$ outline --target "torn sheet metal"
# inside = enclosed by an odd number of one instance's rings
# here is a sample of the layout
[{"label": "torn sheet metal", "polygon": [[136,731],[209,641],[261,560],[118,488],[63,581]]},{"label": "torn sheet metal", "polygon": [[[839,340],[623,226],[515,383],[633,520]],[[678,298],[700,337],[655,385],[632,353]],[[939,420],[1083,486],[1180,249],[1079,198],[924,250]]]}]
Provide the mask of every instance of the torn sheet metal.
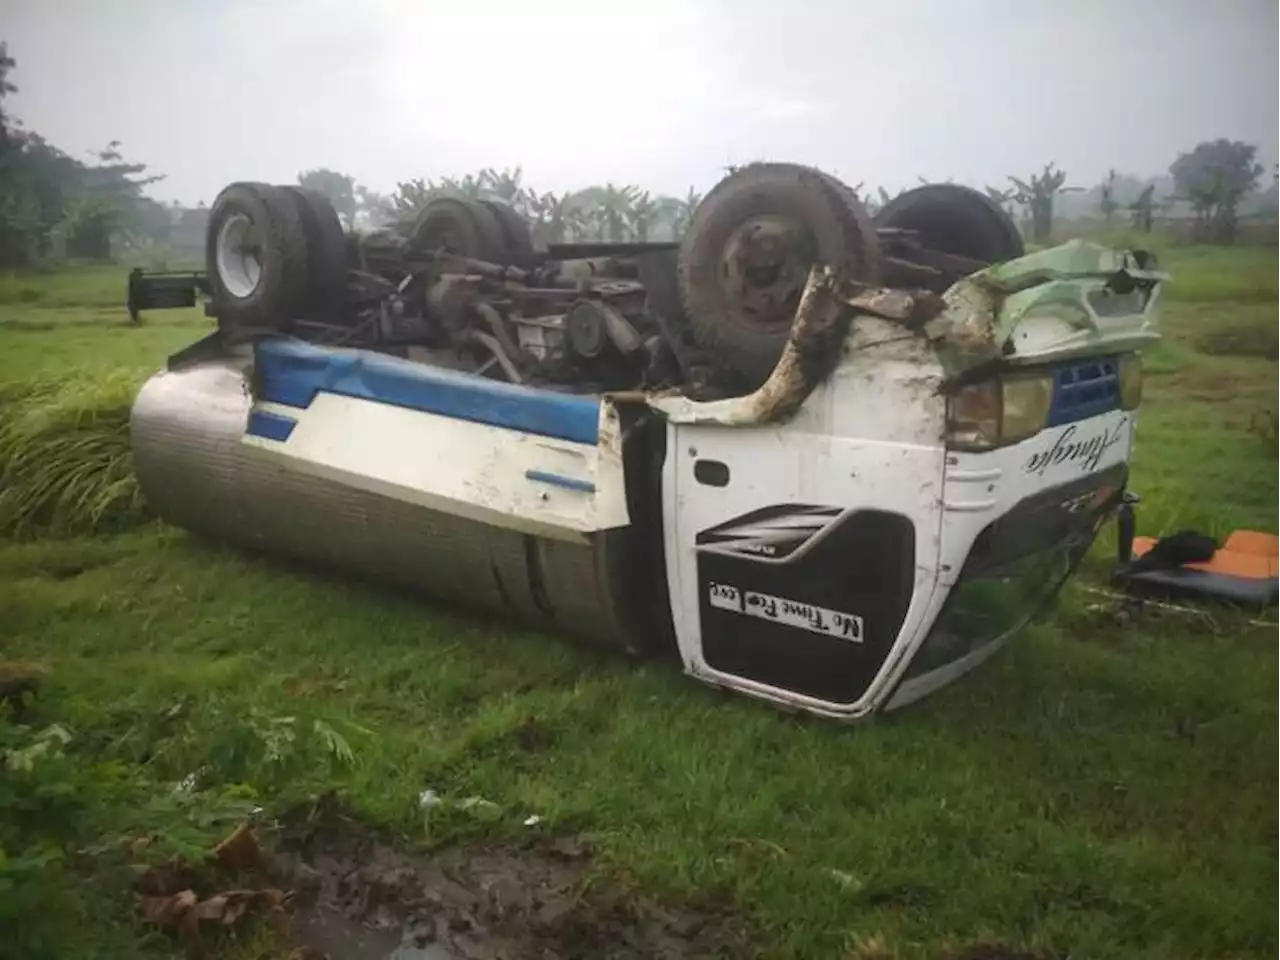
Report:
[{"label": "torn sheet metal", "polygon": [[743,426],[782,422],[795,413],[819,383],[829,377],[845,356],[845,344],[852,320],[858,314],[870,315],[903,323],[907,328],[920,330],[944,307],[941,299],[930,293],[867,287],[841,281],[829,267],[815,267],[810,273],[793,322],[791,335],[772,374],[757,390],[748,395],[701,403],[681,395],[649,395],[644,401],[673,423],[708,423]]},{"label": "torn sheet metal", "polygon": [[1061,359],[1110,347],[1117,352],[1138,349],[1159,340],[1157,307],[1159,284],[1170,277],[1154,268],[1154,258],[1142,251],[1119,251],[1081,240],[1076,240],[982,270],[954,284],[943,296],[946,308],[925,327],[925,334],[937,348],[945,370],[951,376],[997,361],[1013,363]]},{"label": "torn sheet metal", "polygon": [[1159,284],[1169,276],[1155,269],[1154,257],[1141,251],[1118,251],[1085,241],[1077,240],[984,269],[956,283],[940,297],[924,291],[865,287],[840,280],[828,267],[812,269],[797,311],[790,338],[773,373],[759,389],[745,396],[700,403],[680,394],[650,395],[644,401],[672,422],[756,425],[786,420],[841,362],[851,321],[859,313],[897,322],[932,343],[948,378],[993,363],[1030,363],[1113,350],[1117,353],[1139,349],[1160,339],[1156,308]]}]

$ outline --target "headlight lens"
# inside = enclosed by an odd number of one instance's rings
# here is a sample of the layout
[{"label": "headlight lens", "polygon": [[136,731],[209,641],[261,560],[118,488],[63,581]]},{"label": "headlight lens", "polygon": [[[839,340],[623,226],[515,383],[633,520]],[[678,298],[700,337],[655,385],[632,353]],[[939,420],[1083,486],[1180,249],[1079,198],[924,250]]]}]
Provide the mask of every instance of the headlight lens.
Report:
[{"label": "headlight lens", "polygon": [[1119,364],[1119,379],[1121,406],[1126,410],[1133,410],[1141,404],[1143,382],[1143,374],[1141,358],[1138,354],[1130,354],[1120,358]]},{"label": "headlight lens", "polygon": [[948,415],[948,443],[952,448],[976,450],[988,449],[1028,439],[1044,429],[1052,405],[1053,381],[1049,375],[1009,374],[963,387],[949,398]]},{"label": "headlight lens", "polygon": [[1051,410],[1054,386],[1052,378],[1045,376],[1020,376],[1003,379],[1003,400],[1001,438],[1002,443],[1011,443],[1030,438],[1043,429]]}]

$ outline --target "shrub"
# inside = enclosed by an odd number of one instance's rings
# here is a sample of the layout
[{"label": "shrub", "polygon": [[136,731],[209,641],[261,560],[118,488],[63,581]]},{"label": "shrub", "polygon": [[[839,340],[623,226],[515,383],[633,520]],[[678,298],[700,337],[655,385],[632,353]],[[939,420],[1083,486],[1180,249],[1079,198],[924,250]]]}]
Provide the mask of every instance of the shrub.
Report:
[{"label": "shrub", "polygon": [[237,784],[201,790],[154,780],[146,766],[113,759],[100,741],[56,722],[27,725],[14,722],[0,703],[0,929],[5,933],[0,955],[45,960],[85,955],[86,931],[97,949],[93,956],[138,956],[137,939],[132,927],[132,882],[138,875],[134,867],[175,862],[200,867],[213,840],[226,833],[228,826],[253,816],[257,808],[252,788]]}]

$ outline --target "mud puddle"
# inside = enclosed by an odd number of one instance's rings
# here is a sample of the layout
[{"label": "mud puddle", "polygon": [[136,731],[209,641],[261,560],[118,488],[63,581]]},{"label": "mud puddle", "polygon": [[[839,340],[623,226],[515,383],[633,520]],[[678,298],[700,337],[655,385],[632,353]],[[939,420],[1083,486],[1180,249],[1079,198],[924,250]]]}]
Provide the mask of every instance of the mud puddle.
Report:
[{"label": "mud puddle", "polygon": [[397,849],[351,822],[330,820],[302,831],[286,830],[277,843],[277,861],[291,876],[296,893],[292,930],[299,960],[573,960],[686,960],[706,957],[729,958],[753,956],[740,929],[727,918],[674,909],[584,884],[592,857],[588,844],[575,840],[545,840],[523,845],[472,847],[423,856]]}]

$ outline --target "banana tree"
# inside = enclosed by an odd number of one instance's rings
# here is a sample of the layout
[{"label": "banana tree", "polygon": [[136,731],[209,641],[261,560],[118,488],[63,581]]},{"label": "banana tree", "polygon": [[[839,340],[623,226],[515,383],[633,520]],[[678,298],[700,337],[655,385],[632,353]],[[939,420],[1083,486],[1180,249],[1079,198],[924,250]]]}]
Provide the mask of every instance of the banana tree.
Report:
[{"label": "banana tree", "polygon": [[581,211],[572,193],[567,192],[557,196],[554,192],[539,194],[532,190],[525,190],[523,200],[524,208],[532,220],[535,238],[546,243],[556,243],[563,242],[580,231],[582,227]]},{"label": "banana tree", "polygon": [[654,224],[660,211],[659,207],[648,191],[640,191],[632,200],[628,214],[631,230],[635,239],[641,242],[646,242],[649,238],[650,229]]},{"label": "banana tree", "polygon": [[988,197],[1004,210],[1012,215],[1012,208],[1017,199],[1017,191],[1011,188],[1005,189],[992,186],[986,186],[985,191]]},{"label": "banana tree", "polygon": [[1116,181],[1119,173],[1114,169],[1110,169],[1106,178],[1099,186],[1099,209],[1105,222],[1110,223],[1113,216],[1119,205],[1114,196]]},{"label": "banana tree", "polygon": [[493,168],[482,169],[477,177],[482,191],[514,207],[524,213],[528,212],[525,204],[526,194],[522,187],[523,172],[521,165],[499,171]]},{"label": "banana tree", "polygon": [[634,186],[619,186],[609,182],[604,185],[588,187],[575,196],[575,201],[587,210],[586,219],[591,225],[595,239],[622,243],[627,237],[632,208],[639,192]]},{"label": "banana tree", "polygon": [[485,195],[487,185],[482,176],[468,174],[460,178],[443,177],[437,182],[431,181],[432,185],[438,193],[459,195],[472,199],[478,199]]},{"label": "banana tree", "polygon": [[1041,173],[1024,180],[1014,177],[1008,177],[1016,189],[1015,199],[1029,208],[1032,221],[1032,240],[1038,243],[1047,243],[1051,237],[1054,202],[1058,193],[1079,192],[1081,188],[1064,187],[1066,172],[1055,168],[1055,164],[1049,162]]},{"label": "banana tree", "polygon": [[661,195],[654,199],[655,212],[653,216],[651,229],[658,235],[670,239],[678,239],[676,232],[676,225],[685,204],[678,198],[667,195]]},{"label": "banana tree", "polygon": [[685,197],[681,199],[673,198],[673,203],[671,219],[671,226],[673,238],[678,240],[682,237],[690,222],[694,212],[703,196],[691,185]]},{"label": "banana tree", "polygon": [[1134,228],[1148,233],[1152,230],[1156,205],[1154,198],[1155,184],[1148,184],[1135,201],[1128,206]]},{"label": "banana tree", "polygon": [[484,185],[477,176],[467,175],[461,178],[445,177],[438,180],[419,178],[399,182],[391,200],[396,212],[400,217],[411,216],[430,200],[443,195],[458,195],[476,199],[484,194]]},{"label": "banana tree", "polygon": [[420,178],[415,178],[410,180],[398,182],[395,191],[390,198],[396,214],[401,217],[409,216],[415,213],[433,197],[437,194],[438,189],[434,182]]}]

